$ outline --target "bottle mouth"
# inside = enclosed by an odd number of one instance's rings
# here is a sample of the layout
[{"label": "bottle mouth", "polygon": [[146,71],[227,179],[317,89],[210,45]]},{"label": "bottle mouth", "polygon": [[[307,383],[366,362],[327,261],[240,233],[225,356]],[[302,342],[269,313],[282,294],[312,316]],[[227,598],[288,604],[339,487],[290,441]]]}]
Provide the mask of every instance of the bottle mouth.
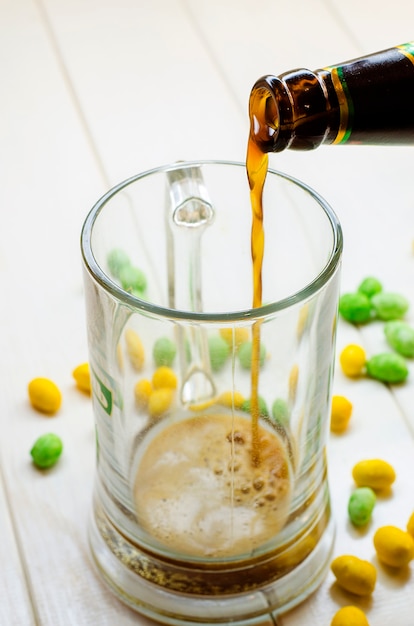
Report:
[{"label": "bottle mouth", "polygon": [[[254,84],[250,96],[249,105],[250,127],[250,138],[259,148],[263,153],[272,152],[278,152],[287,147],[289,137],[285,136],[284,130],[289,123],[289,120],[283,120],[281,114],[281,109],[279,105],[279,101],[281,97],[288,98],[286,89],[282,81],[278,78],[274,76],[269,75],[261,78]],[[285,108],[288,115],[293,111],[291,107]]]},{"label": "bottle mouth", "polygon": [[263,153],[274,152],[279,152],[287,148],[301,150],[310,150],[315,148],[325,141],[332,127],[337,128],[338,124],[339,106],[332,94],[329,102],[328,94],[321,71],[315,72],[305,69],[298,69],[282,74],[278,77],[268,75],[261,78],[255,83],[251,92],[249,104],[250,124],[250,139]]}]

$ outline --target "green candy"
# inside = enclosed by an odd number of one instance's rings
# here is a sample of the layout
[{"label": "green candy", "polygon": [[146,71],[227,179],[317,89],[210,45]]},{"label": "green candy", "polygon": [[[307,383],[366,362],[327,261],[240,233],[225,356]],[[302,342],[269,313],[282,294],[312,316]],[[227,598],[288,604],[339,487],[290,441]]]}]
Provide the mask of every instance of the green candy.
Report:
[{"label": "green candy", "polygon": [[30,452],[34,464],[41,469],[51,468],[58,460],[63,450],[63,445],[61,440],[56,434],[51,433],[40,436],[35,442]]},{"label": "green candy", "polygon": [[374,277],[366,277],[360,284],[357,291],[363,294],[367,297],[370,298],[382,291],[383,287],[379,280]]},{"label": "green candy", "polygon": [[372,311],[370,299],[364,294],[359,292],[347,293],[341,296],[339,302],[339,314],[347,321],[354,324],[362,324],[367,322],[371,319]]},{"label": "green candy", "polygon": [[110,251],[107,257],[107,262],[110,272],[115,278],[119,278],[120,271],[125,267],[130,265],[130,260],[127,254],[121,249],[115,248]]},{"label": "green candy", "polygon": [[147,284],[146,278],[143,272],[139,268],[129,265],[124,265],[119,271],[118,277],[123,289],[131,293],[141,294],[145,291]]},{"label": "green candy", "polygon": [[282,398],[278,398],[273,402],[271,413],[274,420],[284,426],[288,425],[290,417],[290,413],[288,405],[286,401]]},{"label": "green candy", "polygon": [[[267,417],[269,416],[269,412],[267,406],[267,405],[263,397],[259,396],[258,398],[259,414],[260,417]],[[247,399],[242,403],[241,408],[241,410],[248,413],[251,413],[251,399]]]},{"label": "green candy", "polygon": [[394,353],[381,353],[370,358],[366,364],[366,369],[368,376],[386,383],[399,383],[404,382],[408,375],[409,371],[405,361],[403,357]]},{"label": "green candy", "polygon": [[381,292],[371,297],[371,302],[377,317],[381,320],[387,321],[402,318],[408,309],[409,307],[409,303],[406,298],[399,294],[388,292]]},{"label": "green candy", "polygon": [[156,365],[158,367],[164,366],[171,367],[174,361],[176,354],[176,346],[174,342],[167,337],[161,337],[155,341],[153,348],[153,358]]},{"label": "green candy", "polygon": [[373,490],[368,487],[361,487],[354,490],[349,499],[348,504],[348,512],[351,522],[356,526],[362,526],[367,524],[371,517],[376,501],[376,496]]},{"label": "green candy", "polygon": [[230,348],[228,344],[220,335],[209,337],[208,341],[210,360],[211,367],[213,371],[217,371],[221,369],[224,365],[230,353]]},{"label": "green candy", "polygon": [[[238,356],[241,366],[245,369],[251,369],[252,363],[252,341],[246,341],[241,344],[238,351]],[[266,354],[266,350],[263,344],[261,342],[260,349],[259,362],[261,368],[265,362]]]},{"label": "green candy", "polygon": [[414,328],[405,322],[394,320],[386,323],[384,327],[384,331],[386,339],[390,346],[400,354],[409,358],[414,358]]}]

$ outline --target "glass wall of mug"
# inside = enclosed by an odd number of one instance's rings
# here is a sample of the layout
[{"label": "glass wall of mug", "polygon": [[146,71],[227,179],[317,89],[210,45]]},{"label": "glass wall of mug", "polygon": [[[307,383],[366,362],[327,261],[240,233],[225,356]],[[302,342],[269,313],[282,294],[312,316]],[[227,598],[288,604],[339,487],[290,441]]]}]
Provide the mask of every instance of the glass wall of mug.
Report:
[{"label": "glass wall of mug", "polygon": [[233,623],[238,624],[271,624],[274,617],[305,599],[320,584],[329,563],[334,532],[330,511],[326,459],[342,239],[340,225],[328,204],[311,188],[281,173],[269,170],[263,195],[265,247],[262,274],[263,306],[252,309],[251,210],[245,164],[222,162],[177,163],[137,175],[109,191],[88,214],[82,233],[88,335],[97,449],[95,492],[89,533],[93,558],[103,578],[124,602],[146,615],[167,624]]}]

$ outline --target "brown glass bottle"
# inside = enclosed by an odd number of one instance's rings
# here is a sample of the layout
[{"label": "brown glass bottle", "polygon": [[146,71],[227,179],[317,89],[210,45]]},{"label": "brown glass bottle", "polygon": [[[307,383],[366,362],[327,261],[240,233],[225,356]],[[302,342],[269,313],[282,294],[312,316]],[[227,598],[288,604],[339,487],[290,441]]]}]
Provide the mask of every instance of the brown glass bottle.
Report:
[{"label": "brown glass bottle", "polygon": [[281,151],[285,149],[309,150],[324,144],[387,144],[391,145],[414,144],[414,41],[403,45],[320,70],[312,71],[301,69],[287,72],[279,76],[264,76],[254,84],[250,97],[249,109],[250,117],[250,138],[263,153]]}]

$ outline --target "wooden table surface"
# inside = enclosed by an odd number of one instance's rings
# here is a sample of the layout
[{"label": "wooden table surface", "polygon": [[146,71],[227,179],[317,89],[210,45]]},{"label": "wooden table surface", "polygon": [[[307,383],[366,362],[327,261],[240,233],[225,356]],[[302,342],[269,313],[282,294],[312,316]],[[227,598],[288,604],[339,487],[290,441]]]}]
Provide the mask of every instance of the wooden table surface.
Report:
[{"label": "wooden table surface", "polygon": [[[0,216],[0,277],[3,293],[0,314],[1,393],[0,482],[0,626],[123,626],[151,624],[115,599],[96,576],[89,556],[86,533],[94,474],[94,427],[90,399],[77,391],[72,378],[73,367],[88,359],[79,240],[81,225],[91,206],[111,186],[137,172],[178,159],[245,159],[248,128],[247,105],[251,86],[262,74],[276,74],[298,67],[319,68],[414,39],[414,2],[403,0],[382,4],[374,0],[307,0],[303,3],[273,0],[0,0]],[[351,426],[344,436],[330,436],[328,448],[333,509],[337,527],[335,554],[353,553],[378,565],[378,585],[371,599],[358,601],[336,588],[332,573],[310,599],[277,622],[286,626],[327,626],[338,607],[355,602],[366,611],[371,626],[414,626],[414,571],[391,572],[377,564],[371,538],[376,527],[387,523],[404,527],[414,507],[414,367],[410,363],[411,377],[404,386],[390,388],[373,380],[350,381],[337,368],[333,393],[347,395],[354,405]],[[285,153],[270,156],[270,165],[304,180],[326,197],[341,219],[345,240],[341,291],[353,290],[364,276],[377,275],[387,289],[404,294],[413,306],[406,319],[414,323],[414,209],[413,147],[322,147],[312,153]],[[350,469],[357,460],[373,457],[385,458],[395,467],[397,478],[391,495],[378,501],[372,523],[365,531],[355,531],[347,521],[346,504],[353,486]],[[63,405],[57,417],[46,418],[29,407],[26,384],[36,376],[51,377],[62,389]],[[51,430],[63,438],[65,449],[60,462],[48,473],[36,471],[28,453],[36,437]],[[386,348],[381,325],[374,323],[360,330],[340,322],[337,353],[350,341],[362,344],[370,355]]]}]

